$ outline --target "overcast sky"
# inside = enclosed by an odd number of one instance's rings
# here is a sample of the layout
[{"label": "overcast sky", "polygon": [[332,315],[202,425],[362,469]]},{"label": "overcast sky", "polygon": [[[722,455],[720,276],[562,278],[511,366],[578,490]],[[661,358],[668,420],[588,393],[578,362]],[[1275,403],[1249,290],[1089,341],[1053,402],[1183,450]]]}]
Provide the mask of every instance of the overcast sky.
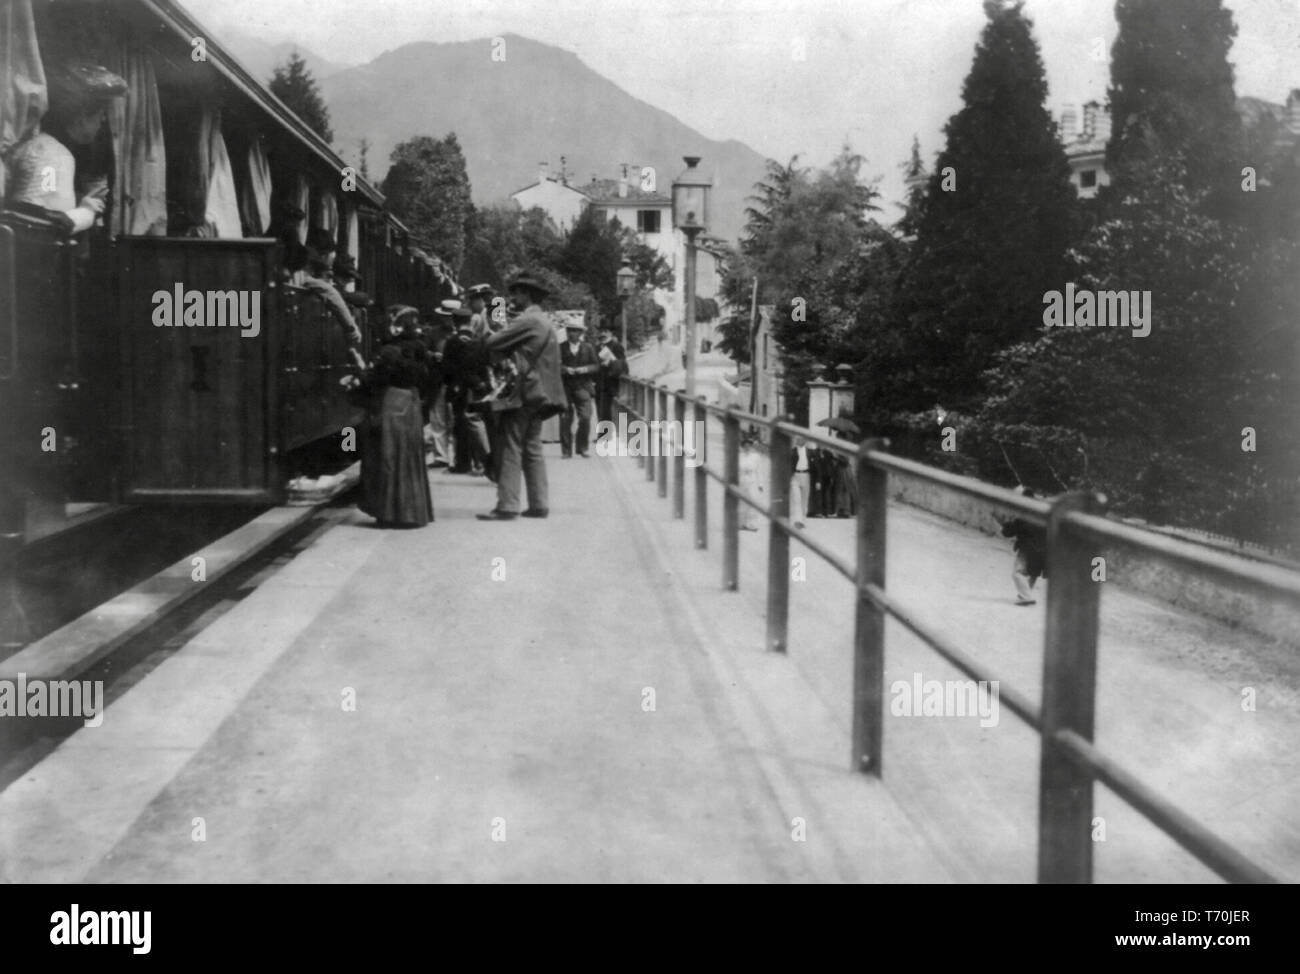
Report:
[{"label": "overcast sky", "polygon": [[[797,152],[806,163],[825,164],[846,140],[868,159],[867,173],[885,175],[886,200],[902,195],[897,166],[907,157],[913,133],[919,134],[927,164],[940,147],[942,125],[960,106],[960,90],[985,18],[979,0],[482,0],[180,0],[214,33],[233,25],[273,43],[291,40],[341,65],[363,63],[386,51],[414,41],[464,41],[512,32],[571,50],[591,67],[633,95],[667,111],[713,139],[735,138],[782,162]],[[1028,0],[1026,7],[1042,51],[1055,116],[1063,105],[1105,100],[1108,66],[1093,56],[1100,37],[1107,55],[1116,33],[1112,0]],[[1238,93],[1280,102],[1300,83],[1300,0],[1227,0],[1240,28],[1233,51]]]}]

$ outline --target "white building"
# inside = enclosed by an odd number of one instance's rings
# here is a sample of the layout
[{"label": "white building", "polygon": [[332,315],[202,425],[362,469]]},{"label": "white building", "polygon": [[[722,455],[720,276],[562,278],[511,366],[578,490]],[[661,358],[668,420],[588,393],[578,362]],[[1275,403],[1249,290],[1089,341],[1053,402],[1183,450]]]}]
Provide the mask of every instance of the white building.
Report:
[{"label": "white building", "polygon": [[[665,309],[665,326],[673,344],[681,344],[685,304],[685,236],[672,227],[672,202],[670,196],[660,191],[642,189],[638,179],[629,177],[628,167],[624,165],[622,177],[615,179],[599,179],[593,176],[589,183],[578,185],[570,182],[565,173],[555,177],[540,169],[537,181],[510,195],[522,208],[541,207],[563,231],[568,233],[586,208],[595,207],[598,214],[608,220],[617,219],[622,226],[635,231],[640,242],[652,248],[664,257],[674,274],[674,291],[656,290],[653,300]],[[708,250],[697,249],[696,295],[717,301],[721,286],[720,259]],[[713,340],[713,323],[699,326],[697,332],[702,340]],[[711,238],[701,236],[697,242],[703,246],[711,246]]]},{"label": "white building", "polygon": [[1111,118],[1109,112],[1095,100],[1084,104],[1082,120],[1073,106],[1067,106],[1061,115],[1060,134],[1071,169],[1071,182],[1080,198],[1090,199],[1095,197],[1100,187],[1109,185],[1110,177],[1105,167],[1106,146],[1111,134]]}]

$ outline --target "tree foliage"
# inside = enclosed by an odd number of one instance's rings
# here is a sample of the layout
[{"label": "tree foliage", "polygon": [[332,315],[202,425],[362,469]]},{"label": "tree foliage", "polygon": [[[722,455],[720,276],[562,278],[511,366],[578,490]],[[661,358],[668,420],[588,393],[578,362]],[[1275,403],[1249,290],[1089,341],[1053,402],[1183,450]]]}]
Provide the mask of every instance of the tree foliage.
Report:
[{"label": "tree foliage", "polygon": [[442,258],[458,275],[466,254],[474,213],[469,179],[463,154],[455,134],[450,133],[442,139],[419,136],[398,144],[391,156],[391,165],[382,185],[390,210],[409,227],[416,245]]},{"label": "tree foliage", "polygon": [[291,52],[286,64],[275,67],[269,85],[270,91],[299,116],[307,125],[327,142],[333,142],[333,136],[328,109],[321,95],[316,81],[300,55],[296,52]]},{"label": "tree foliage", "polygon": [[1042,294],[1065,284],[1065,255],[1077,227],[1075,193],[1069,181],[1069,165],[1046,105],[1047,85],[1038,47],[1019,3],[1005,5],[990,1],[985,4],[987,19],[963,91],[963,106],[946,125],[947,140],[925,193],[914,196],[916,240],[903,298],[906,353],[916,375],[913,406],[920,407],[943,395],[955,405],[972,404],[979,392],[979,376],[1000,349],[1029,337],[1041,322]]}]

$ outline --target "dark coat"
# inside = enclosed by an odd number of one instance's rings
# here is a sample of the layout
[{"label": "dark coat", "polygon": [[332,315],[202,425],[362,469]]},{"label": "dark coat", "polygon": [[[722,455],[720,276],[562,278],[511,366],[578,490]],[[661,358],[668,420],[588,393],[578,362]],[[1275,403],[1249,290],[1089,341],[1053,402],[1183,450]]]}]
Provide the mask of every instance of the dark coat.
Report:
[{"label": "dark coat", "polygon": [[553,324],[538,306],[531,306],[522,313],[506,328],[488,338],[485,344],[490,357],[494,364],[506,359],[513,360],[521,381],[516,383],[515,401],[508,408],[519,408],[526,404],[540,405],[550,412],[563,408],[566,400],[560,369],[560,353]]},{"label": "dark coat", "polygon": [[1013,518],[1003,523],[1002,530],[1003,536],[1014,538],[1013,550],[1024,553],[1028,573],[1035,576],[1044,575],[1046,551],[1046,534],[1044,529],[1039,528],[1020,518]]},{"label": "dark coat", "polygon": [[572,351],[567,339],[560,347],[561,368],[575,368],[583,371],[574,375],[562,374],[565,391],[569,401],[584,401],[593,398],[595,386],[595,377],[600,370],[599,362],[594,348],[585,341],[580,342],[576,353]]}]

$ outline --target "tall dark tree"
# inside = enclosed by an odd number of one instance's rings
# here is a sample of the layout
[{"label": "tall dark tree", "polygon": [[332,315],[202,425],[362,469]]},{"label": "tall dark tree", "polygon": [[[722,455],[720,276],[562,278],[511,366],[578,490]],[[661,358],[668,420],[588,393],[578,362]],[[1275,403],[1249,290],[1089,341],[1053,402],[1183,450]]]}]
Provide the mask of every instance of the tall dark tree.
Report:
[{"label": "tall dark tree", "polygon": [[391,211],[409,227],[416,244],[441,258],[458,274],[464,259],[474,210],[465,160],[456,135],[450,133],[441,140],[420,135],[398,145],[391,154],[391,165],[382,187]]},{"label": "tall dark tree", "polygon": [[276,67],[269,83],[270,90],[302,119],[307,125],[327,142],[333,142],[333,136],[328,109],[320,93],[317,83],[300,55],[292,51],[285,65]]},{"label": "tall dark tree", "polygon": [[1235,101],[1233,69],[1227,57],[1237,28],[1222,0],[1118,0],[1115,10],[1119,32],[1112,50],[1110,100],[1112,135],[1106,151],[1115,193],[1127,192],[1132,181],[1141,178],[1140,170],[1158,162],[1171,162],[1185,170],[1188,190],[1209,190],[1211,203],[1240,195],[1242,127]]},{"label": "tall dark tree", "polygon": [[905,340],[919,377],[915,389],[918,407],[939,400],[957,405],[977,399],[980,375],[997,350],[1024,339],[1042,326],[1042,294],[1063,286],[1066,269],[1065,256],[1076,230],[1076,198],[1069,180],[1069,166],[1052,118],[1045,105],[1047,86],[1042,61],[1021,3],[985,2],[986,22],[963,91],[963,106],[946,125],[947,144],[938,159],[916,219],[917,238],[904,301],[909,324]]}]

